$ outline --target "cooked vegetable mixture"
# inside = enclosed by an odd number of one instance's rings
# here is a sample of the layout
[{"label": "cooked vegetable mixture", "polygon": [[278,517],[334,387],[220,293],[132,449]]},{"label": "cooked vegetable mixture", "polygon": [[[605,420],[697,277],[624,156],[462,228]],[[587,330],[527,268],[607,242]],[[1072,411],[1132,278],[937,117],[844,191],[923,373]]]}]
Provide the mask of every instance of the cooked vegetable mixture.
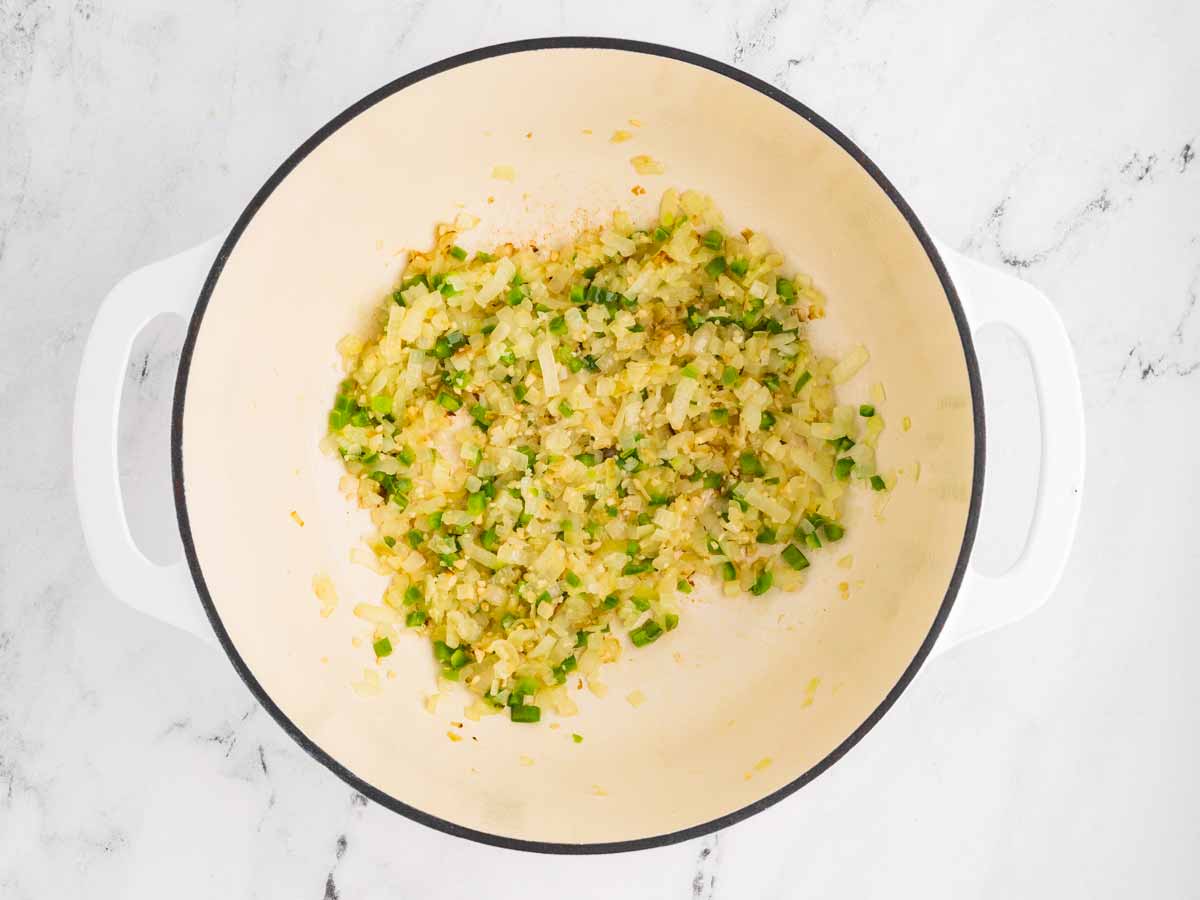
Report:
[{"label": "cooked vegetable mixture", "polygon": [[355,558],[392,578],[381,605],[360,604],[354,612],[374,625],[375,655],[388,656],[404,627],[427,634],[443,678],[464,684],[476,697],[466,714],[473,717],[507,710],[512,722],[536,723],[547,706],[563,716],[575,712],[571,685],[603,694],[598,668],[620,656],[623,634],[634,648],[646,648],[687,621],[681,601],[700,579],[714,579],[726,593],[757,595],[800,588],[811,557],[844,537],[840,503],[848,489],[886,490],[892,483],[876,470],[875,447],[884,426],[877,387],[869,405],[838,405],[835,391],[869,359],[861,346],[837,360],[816,357],[804,337],[808,322],[823,317],[825,298],[806,275],[781,272],[783,259],[760,233],[731,233],[707,196],[668,190],[655,223],[641,228],[619,211],[609,227],[582,234],[566,248],[505,247],[471,253],[458,244],[463,223],[439,226],[433,250],[413,255],[381,314],[379,333],[368,341],[349,335],[338,344],[347,373],[331,412],[325,450],[341,454],[347,473],[341,486],[371,512],[377,531],[371,553],[359,550]]}]

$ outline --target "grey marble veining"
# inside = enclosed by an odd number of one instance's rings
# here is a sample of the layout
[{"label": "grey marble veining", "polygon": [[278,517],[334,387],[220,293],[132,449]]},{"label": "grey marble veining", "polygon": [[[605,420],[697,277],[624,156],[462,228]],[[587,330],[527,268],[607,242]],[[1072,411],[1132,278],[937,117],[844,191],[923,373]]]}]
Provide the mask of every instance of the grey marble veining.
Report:
[{"label": "grey marble veining", "polygon": [[[1195,412],[1200,395],[1200,60],[1194,50],[1200,10],[1193,2],[973,0],[948,5],[895,0],[832,2],[453,3],[364,1],[340,11],[325,3],[0,0],[0,797],[0,897],[305,897],[682,898],[1195,896],[1199,823],[1200,656],[1191,647],[1200,625]],[[450,53],[518,37],[559,33],[625,35],[686,47],[738,65],[806,101],[867,150],[941,239],[1038,285],[1056,302],[1078,351],[1089,424],[1088,477],[1082,527],[1064,582],[1048,607],[1026,622],[972,643],[931,664],[882,723],[846,759],[790,800],[722,834],[643,854],[581,859],[530,857],[449,839],[366,802],[301,752],[256,704],[225,661],[191,639],[129,610],[102,589],[83,548],[71,488],[69,438],[74,377],[97,303],[120,275],[226,228],[268,173],[323,121],[379,84]],[[121,445],[135,527],[161,557],[174,553],[166,465],[167,413],[181,329],[158,324],[142,337],[128,372]],[[987,513],[1004,515],[993,491]]]}]

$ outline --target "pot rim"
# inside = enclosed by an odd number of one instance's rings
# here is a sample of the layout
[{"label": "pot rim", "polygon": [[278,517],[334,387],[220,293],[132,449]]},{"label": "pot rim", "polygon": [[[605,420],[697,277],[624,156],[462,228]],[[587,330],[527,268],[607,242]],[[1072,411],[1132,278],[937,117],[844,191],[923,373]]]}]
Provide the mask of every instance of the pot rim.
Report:
[{"label": "pot rim", "polygon": [[[865,153],[832,124],[787,93],[739,69],[700,54],[660,44],[618,38],[571,36],[527,39],[491,45],[442,59],[402,76],[366,95],[327,122],[288,156],[251,199],[226,238],[209,271],[190,321],[181,354],[173,401],[171,431],[171,468],[177,520],[187,562],[205,613],[226,655],[252,694],[278,724],[307,753],[357,791],[390,810],[443,833],[506,849],[568,855],[618,853],[660,847],[703,836],[730,826],[780,802],[832,766],[878,723],[914,678],[928,656],[947,619],[964,578],[977,529],[982,497],[985,456],[985,432],[982,387],[970,330],[959,297],[930,236],[902,196]],[[209,594],[193,541],[183,477],[182,438],[185,401],[192,356],[207,306],[224,266],[251,220],[283,180],[317,147],[349,121],[381,101],[406,88],[444,72],[499,56],[550,49],[591,49],[626,51],[656,56],[697,66],[731,79],[770,98],[818,128],[853,158],[874,180],[900,212],[925,250],[947,297],[963,347],[973,407],[974,438],[973,481],[962,543],[942,604],[921,646],[894,686],[868,717],[830,753],[794,780],[754,802],[706,822],[664,834],[610,842],[566,843],[524,840],[468,828],[410,806],[358,777],[305,735],[272,700],[235,648]]]}]

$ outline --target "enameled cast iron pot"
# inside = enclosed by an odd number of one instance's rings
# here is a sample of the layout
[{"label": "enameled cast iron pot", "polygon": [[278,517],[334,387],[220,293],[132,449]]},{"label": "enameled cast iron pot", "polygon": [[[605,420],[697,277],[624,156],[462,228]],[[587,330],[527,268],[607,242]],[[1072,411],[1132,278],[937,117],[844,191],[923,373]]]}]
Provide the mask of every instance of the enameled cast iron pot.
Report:
[{"label": "enameled cast iron pot", "polygon": [[[258,701],[314,758],[378,803],[437,829],[501,846],[570,853],[636,849],[689,838],[726,826],[781,800],[838,760],[880,719],[931,653],[1039,607],[1057,581],[1073,536],[1082,482],[1084,424],[1070,341],[1049,302],[1031,287],[939,248],[883,174],[846,137],[797,100],[729,66],[683,51],[628,41],[584,38],[527,41],[484,49],[439,62],[381,88],[339,115],[291,155],[251,201],[229,234],[125,278],[103,303],[85,353],[76,404],[75,469],[84,533],[99,572],[114,593],[135,607],[219,643]],[[648,219],[667,185],[711,193],[732,226],[760,229],[828,294],[828,318],[811,332],[818,349],[835,354],[861,340],[873,357],[851,391],[880,380],[888,390],[881,464],[906,471],[879,522],[865,502],[848,509],[848,536],[837,552],[820,555],[804,592],[734,600],[710,597],[687,607],[679,630],[606,670],[609,698],[581,697],[581,714],[561,727],[513,725],[501,716],[466,725],[461,743],[446,736],[464,703],[448,696],[431,716],[422,700],[434,687],[434,663],[424,640],[400,641],[382,695],[364,700],[349,689],[371,657],[350,641],[367,630],[350,608],[381,596],[381,578],[348,562],[348,552],[369,525],[337,492],[338,467],[317,450],[339,375],[333,344],[363,323],[400,272],[401,249],[428,246],[433,226],[464,209],[481,217],[477,240],[555,240],[622,207]],[[968,566],[984,483],[984,418],[971,330],[1005,322],[1024,340],[1032,359],[1042,412],[1042,461],[1033,530],[1019,563],[1000,579],[982,577]],[[148,320],[164,312],[191,318],[177,380],[172,433],[173,482],[186,562],[158,568],[137,551],[126,524],[117,475],[116,426],[123,373],[133,338]],[[334,617],[322,619],[310,583],[317,571],[331,573],[343,602]],[[636,175],[629,157],[645,152],[666,165],[666,176]],[[516,168],[514,183],[491,178],[498,163]],[[648,699],[636,710],[623,699],[636,688]],[[617,128],[635,134],[624,144],[608,140]],[[852,554],[849,572],[833,563]]]}]

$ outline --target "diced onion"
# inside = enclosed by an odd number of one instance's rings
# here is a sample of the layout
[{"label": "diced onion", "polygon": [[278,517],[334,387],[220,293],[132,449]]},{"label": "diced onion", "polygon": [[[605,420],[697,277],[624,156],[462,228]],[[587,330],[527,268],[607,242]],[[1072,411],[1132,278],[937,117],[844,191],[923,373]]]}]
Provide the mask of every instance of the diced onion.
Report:
[{"label": "diced onion", "polygon": [[489,568],[494,570],[502,568],[505,564],[497,555],[466,539],[461,540],[462,550],[467,557]]},{"label": "diced onion", "polygon": [[560,387],[553,347],[549,340],[544,340],[537,348],[537,357],[542,376],[544,393],[547,398],[557,396]]},{"label": "diced onion", "polygon": [[689,406],[699,387],[698,380],[691,378],[682,378],[676,386],[674,395],[669,410],[668,419],[673,429],[679,430],[683,427],[688,415]]},{"label": "diced onion", "polygon": [[848,380],[866,365],[870,358],[868,351],[864,346],[858,345],[837,364],[830,373],[829,377],[831,382],[836,385],[844,383]]},{"label": "diced onion", "polygon": [[505,257],[500,259],[494,273],[478,292],[477,297],[477,305],[484,306],[489,303],[507,287],[515,272],[515,266],[509,258]]}]

